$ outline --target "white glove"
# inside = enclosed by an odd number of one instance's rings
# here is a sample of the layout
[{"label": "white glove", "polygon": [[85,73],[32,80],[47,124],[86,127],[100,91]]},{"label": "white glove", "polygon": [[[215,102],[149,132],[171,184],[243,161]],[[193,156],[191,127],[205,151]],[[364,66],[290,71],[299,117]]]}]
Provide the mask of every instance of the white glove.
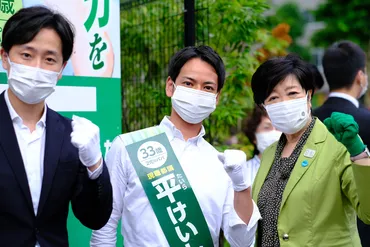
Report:
[{"label": "white glove", "polygon": [[71,142],[79,151],[79,159],[86,167],[90,167],[94,165],[102,158],[102,154],[100,148],[100,134],[99,136],[100,131],[98,126],[97,126],[87,119],[73,115],[72,120],[72,127],[73,131],[71,134]]},{"label": "white glove", "polygon": [[218,156],[219,160],[224,164],[224,168],[227,173],[231,179],[233,184],[233,187],[235,191],[242,191],[250,187],[251,185],[250,181],[246,177],[245,171],[246,167],[246,155],[243,151],[237,150],[225,150],[224,153],[219,153]]}]

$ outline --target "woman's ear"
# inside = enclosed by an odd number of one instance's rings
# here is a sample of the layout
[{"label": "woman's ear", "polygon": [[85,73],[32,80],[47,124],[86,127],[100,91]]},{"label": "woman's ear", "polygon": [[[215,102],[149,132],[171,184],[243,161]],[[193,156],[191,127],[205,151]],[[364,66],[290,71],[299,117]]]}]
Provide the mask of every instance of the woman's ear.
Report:
[{"label": "woman's ear", "polygon": [[312,90],[308,90],[307,93],[307,97],[308,101],[311,101],[312,99],[313,90],[311,89]]},{"label": "woman's ear", "polygon": [[312,96],[313,90],[309,90],[308,89],[307,94],[308,107],[311,111],[312,113]]}]

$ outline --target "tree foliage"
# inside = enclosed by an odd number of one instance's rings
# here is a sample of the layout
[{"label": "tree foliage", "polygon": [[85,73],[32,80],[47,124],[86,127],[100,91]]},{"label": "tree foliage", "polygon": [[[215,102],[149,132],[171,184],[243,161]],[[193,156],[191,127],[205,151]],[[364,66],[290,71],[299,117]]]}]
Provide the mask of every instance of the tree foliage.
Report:
[{"label": "tree foliage", "polygon": [[320,5],[318,9],[314,12],[317,21],[321,21],[325,23],[326,27],[313,35],[312,40],[313,44],[317,46],[326,47],[339,40],[350,40],[360,45],[363,49],[367,50],[369,49],[370,35],[369,21],[370,17],[370,0],[354,0],[350,1],[332,0],[327,0],[326,2]]},{"label": "tree foliage", "polygon": [[275,14],[274,15],[269,17],[269,23],[273,26],[274,26],[279,23],[285,23],[289,25],[290,27],[290,31],[289,33],[293,40],[294,40],[302,36],[304,31],[304,26],[306,25],[306,21],[302,14],[302,12],[299,7],[297,3],[296,3],[290,2],[292,3],[287,3],[282,5],[277,9]]},{"label": "tree foliage", "polygon": [[250,0],[228,1],[212,0],[210,3],[209,13],[215,13],[210,15],[208,23],[201,23],[198,27],[203,30],[205,24],[209,26],[209,40],[208,44],[216,50],[223,59],[226,66],[227,75],[225,85],[220,96],[220,101],[215,112],[211,116],[208,123],[206,123],[207,128],[210,132],[210,139],[215,144],[221,144],[230,134],[230,128],[238,125],[238,121],[244,117],[247,109],[251,109],[254,104],[251,89],[249,83],[251,77],[259,63],[255,56],[252,53],[254,44],[256,43],[258,31],[264,21],[263,13],[267,7],[263,0]]},{"label": "tree foliage", "polygon": [[299,39],[304,33],[307,22],[306,18],[304,16],[302,11],[297,3],[293,2],[289,2],[282,5],[277,9],[275,14],[268,17],[267,25],[270,27],[273,27],[282,23],[288,24],[290,27],[289,34],[292,39],[291,43],[289,47],[288,51],[299,55],[308,62],[311,57],[308,47],[304,47],[297,43]]},{"label": "tree foliage", "polygon": [[[164,1],[148,1],[144,4],[136,4],[128,5],[121,9],[121,54],[122,74],[123,124],[123,131],[128,132],[152,126],[158,124],[163,116],[170,113],[170,105],[164,91],[167,73],[167,67],[170,57],[179,47],[183,47],[184,28],[182,11],[183,7],[182,1],[170,0]],[[140,1],[130,1],[135,3]]]}]

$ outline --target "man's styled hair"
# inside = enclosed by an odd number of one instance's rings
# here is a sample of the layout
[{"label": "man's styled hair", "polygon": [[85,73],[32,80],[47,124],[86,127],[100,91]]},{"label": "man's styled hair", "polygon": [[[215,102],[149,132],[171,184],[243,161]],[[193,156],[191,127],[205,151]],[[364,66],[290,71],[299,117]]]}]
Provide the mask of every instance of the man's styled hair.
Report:
[{"label": "man's styled hair", "polygon": [[210,46],[191,46],[184,48],[176,53],[171,59],[169,65],[168,72],[168,76],[174,81],[175,81],[185,63],[194,58],[199,58],[205,62],[211,65],[215,70],[218,76],[218,88],[217,92],[221,90],[224,84],[225,78],[225,67],[223,62],[221,58]]},{"label": "man's styled hair", "polygon": [[66,62],[70,57],[73,51],[74,35],[74,27],[65,17],[58,13],[56,13],[45,7],[41,6],[37,6],[35,7],[23,8],[13,15],[6,23],[3,29],[2,36],[2,47],[8,54],[12,46],[25,44],[33,40],[36,35],[44,28],[53,29],[59,36],[62,42],[62,47],[63,61]]},{"label": "man's styled hair", "polygon": [[350,41],[340,41],[330,46],[325,52],[323,58],[323,63],[324,73],[329,86],[330,90],[345,88],[349,88],[351,87],[359,70],[364,71],[366,64],[366,55],[364,51],[356,44]]}]

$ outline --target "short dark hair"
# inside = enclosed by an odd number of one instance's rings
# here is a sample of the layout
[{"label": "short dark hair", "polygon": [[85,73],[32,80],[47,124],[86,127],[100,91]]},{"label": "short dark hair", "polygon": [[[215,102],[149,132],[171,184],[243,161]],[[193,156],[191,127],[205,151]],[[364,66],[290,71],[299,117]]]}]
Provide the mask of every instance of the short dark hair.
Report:
[{"label": "short dark hair", "polygon": [[305,91],[312,90],[312,95],[313,95],[315,87],[313,76],[313,74],[307,63],[302,60],[296,55],[289,54],[285,57],[272,58],[261,64],[253,75],[251,82],[252,90],[254,94],[254,99],[255,103],[259,105],[263,104],[266,99],[271,93],[275,86],[286,78],[290,75],[294,75],[297,79]]},{"label": "short dark hair", "polygon": [[322,75],[316,65],[312,64],[309,64],[309,66],[313,74],[314,82],[315,82],[315,86],[317,89],[321,89],[323,87],[324,83],[324,79]]},{"label": "short dark hair", "polygon": [[254,154],[258,156],[259,152],[255,143],[256,139],[256,135],[255,134],[258,127],[261,122],[263,117],[268,117],[268,115],[266,111],[263,107],[256,105],[253,110],[251,114],[247,119],[244,125],[243,126],[243,131],[248,138],[250,142],[254,145]]},{"label": "short dark hair", "polygon": [[185,63],[194,58],[199,58],[204,61],[211,65],[215,70],[218,76],[218,92],[222,89],[225,79],[225,67],[222,58],[209,46],[202,45],[200,46],[192,46],[186,47],[177,52],[171,59],[169,64],[168,71],[168,76],[174,81],[175,81]]},{"label": "short dark hair", "polygon": [[345,88],[349,88],[351,87],[358,72],[360,70],[364,71],[366,63],[366,55],[364,51],[356,44],[350,41],[342,41],[332,44],[325,52],[323,58],[323,63],[324,73],[329,86],[330,90]]},{"label": "short dark hair", "polygon": [[33,40],[34,38],[42,29],[47,28],[53,29],[59,36],[62,42],[62,53],[64,62],[69,60],[73,50],[74,36],[74,30],[73,26],[65,17],[58,13],[56,13],[45,7],[41,6],[35,6],[21,9],[11,17],[9,19],[4,26],[2,36],[2,47],[8,54],[12,46],[25,44]]}]

